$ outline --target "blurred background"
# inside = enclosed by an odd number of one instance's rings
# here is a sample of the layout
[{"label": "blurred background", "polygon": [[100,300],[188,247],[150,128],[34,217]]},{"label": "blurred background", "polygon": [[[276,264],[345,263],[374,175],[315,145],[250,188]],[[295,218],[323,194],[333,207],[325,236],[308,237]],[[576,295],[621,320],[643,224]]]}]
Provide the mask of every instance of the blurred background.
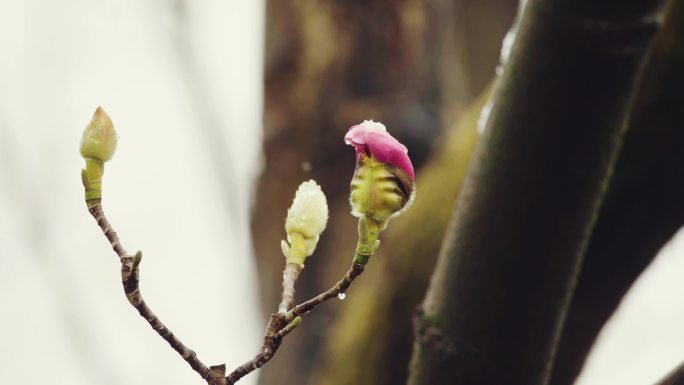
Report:
[{"label": "blurred background", "polygon": [[[356,242],[356,221],[349,213],[347,194],[354,163],[352,152],[341,140],[348,127],[365,119],[380,120],[406,145],[418,171],[418,196],[412,211],[393,222],[366,273],[356,281],[344,302],[334,301],[318,308],[288,337],[275,358],[256,374],[241,380],[246,384],[401,384],[405,379],[411,344],[411,316],[423,296],[451,209],[477,137],[477,121],[498,73],[502,42],[516,15],[518,3],[504,0],[245,1],[119,0],[84,1],[0,0],[0,282],[2,318],[0,325],[0,384],[18,384],[48,379],[55,384],[141,384],[202,382],[129,306],[120,287],[118,261],[83,204],[78,145],[82,130],[99,104],[111,115],[120,137],[116,157],[107,164],[104,182],[104,208],[128,251],[142,250],[141,289],[154,312],[207,364],[227,363],[229,370],[251,358],[259,347],[267,316],[279,303],[283,262],[279,246],[287,207],[299,182],[315,177],[328,196],[332,220],[296,286],[299,301],[328,288],[347,269]],[[557,384],[571,383],[579,372],[578,384],[651,384],[684,359],[684,279],[684,233],[675,234],[682,224],[682,119],[675,112],[681,100],[684,47],[681,4],[672,10],[645,73],[611,195],[597,226],[569,320],[569,343],[560,346]]]}]

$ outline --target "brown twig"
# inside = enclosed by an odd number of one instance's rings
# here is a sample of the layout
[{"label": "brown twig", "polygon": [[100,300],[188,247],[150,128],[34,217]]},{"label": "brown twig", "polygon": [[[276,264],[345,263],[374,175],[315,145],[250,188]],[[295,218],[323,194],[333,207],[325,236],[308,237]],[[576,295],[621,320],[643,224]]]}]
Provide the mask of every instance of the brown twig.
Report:
[{"label": "brown twig", "polygon": [[139,287],[139,264],[142,258],[142,254],[139,250],[135,255],[129,255],[121,244],[118,236],[104,214],[100,200],[98,199],[88,203],[89,210],[121,261],[121,274],[124,291],[129,302],[160,336],[210,385],[234,385],[238,380],[267,363],[274,355],[282,343],[284,337],[297,327],[301,320],[300,316],[308,313],[315,307],[347,290],[355,278],[359,276],[365,269],[365,265],[354,262],[342,279],[327,291],[293,308],[294,300],[294,284],[302,270],[298,265],[292,264],[286,265],[283,278],[283,287],[282,302],[279,307],[279,312],[272,314],[266,329],[262,346],[260,351],[253,359],[238,367],[225,378],[226,365],[220,365],[208,367],[198,358],[195,352],[186,346],[165,326],[143,300]]},{"label": "brown twig", "polygon": [[271,317],[266,329],[263,343],[260,351],[254,358],[235,369],[227,378],[229,384],[233,384],[241,378],[262,366],[271,359],[282,343],[282,337],[278,337],[278,332],[287,326],[283,315],[275,312]]},{"label": "brown twig", "polygon": [[282,314],[286,313],[291,309],[294,304],[294,298],[295,292],[294,285],[302,269],[301,265],[294,263],[287,263],[283,275],[283,285],[282,300],[280,306],[279,304],[278,312]]},{"label": "brown twig", "polygon": [[351,266],[342,279],[331,288],[325,292],[303,303],[296,306],[286,314],[286,321],[291,321],[296,317],[306,314],[316,307],[329,299],[345,293],[355,278],[359,276],[365,270],[365,264],[361,264],[353,262]]},{"label": "brown twig", "polygon": [[[303,303],[296,306],[285,313],[281,312],[272,314],[264,336],[264,342],[259,353],[251,360],[235,369],[227,378],[229,384],[233,384],[241,378],[262,366],[272,358],[283,341],[283,338],[299,325],[300,321],[300,316],[308,313],[315,307],[330,299],[335,297],[341,293],[345,293],[355,278],[357,277],[364,271],[365,265],[354,262],[342,279],[331,288],[325,292]],[[286,301],[286,293],[290,283],[295,284],[289,275],[287,267],[284,274],[283,286],[284,284],[283,301],[279,309],[283,309],[283,305]],[[294,289],[292,288],[292,296],[294,296]]]},{"label": "brown twig", "polygon": [[[142,256],[141,252],[137,252],[134,256],[127,254],[113,228],[106,218],[99,199],[97,203],[89,204],[89,211],[109,241],[113,249],[119,257],[121,264],[121,274],[124,291],[129,302],[161,337],[177,352],[198,374],[210,384],[215,385],[224,384],[225,366],[218,366],[208,367],[200,361],[195,352],[186,346],[165,326],[144,301],[139,288],[139,266]],[[223,367],[223,373],[220,372]]]}]

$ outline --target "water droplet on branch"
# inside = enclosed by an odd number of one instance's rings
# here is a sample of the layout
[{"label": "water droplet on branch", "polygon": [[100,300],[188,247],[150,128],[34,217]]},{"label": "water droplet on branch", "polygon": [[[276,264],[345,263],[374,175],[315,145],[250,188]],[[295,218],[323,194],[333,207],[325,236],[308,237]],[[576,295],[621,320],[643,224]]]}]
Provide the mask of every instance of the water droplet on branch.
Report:
[{"label": "water droplet on branch", "polygon": [[339,294],[337,295],[340,300],[344,300],[346,297],[346,293],[342,292],[341,293],[337,293]]}]

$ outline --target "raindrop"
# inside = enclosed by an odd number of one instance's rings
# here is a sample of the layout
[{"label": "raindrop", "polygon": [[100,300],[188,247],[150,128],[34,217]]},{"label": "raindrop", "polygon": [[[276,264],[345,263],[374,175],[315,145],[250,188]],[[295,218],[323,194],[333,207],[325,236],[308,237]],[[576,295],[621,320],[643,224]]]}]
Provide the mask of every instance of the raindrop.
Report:
[{"label": "raindrop", "polygon": [[339,294],[337,295],[340,300],[344,300],[346,297],[346,293],[342,292],[341,293],[337,293]]}]

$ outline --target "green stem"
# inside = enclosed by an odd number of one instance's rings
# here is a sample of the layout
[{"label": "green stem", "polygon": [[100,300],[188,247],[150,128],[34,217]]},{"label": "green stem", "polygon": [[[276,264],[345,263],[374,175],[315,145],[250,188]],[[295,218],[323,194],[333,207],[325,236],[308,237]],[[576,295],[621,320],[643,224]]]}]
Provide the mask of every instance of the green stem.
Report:
[{"label": "green stem", "polygon": [[369,259],[378,249],[380,242],[378,239],[380,232],[386,227],[387,223],[381,223],[365,216],[360,216],[358,223],[358,239],[355,257],[354,260],[355,263],[365,265]]},{"label": "green stem", "polygon": [[85,198],[88,208],[95,204],[99,203],[102,197],[102,178],[104,171],[104,163],[99,160],[91,158],[86,158],[86,168],[82,172],[82,180],[85,190]]}]

